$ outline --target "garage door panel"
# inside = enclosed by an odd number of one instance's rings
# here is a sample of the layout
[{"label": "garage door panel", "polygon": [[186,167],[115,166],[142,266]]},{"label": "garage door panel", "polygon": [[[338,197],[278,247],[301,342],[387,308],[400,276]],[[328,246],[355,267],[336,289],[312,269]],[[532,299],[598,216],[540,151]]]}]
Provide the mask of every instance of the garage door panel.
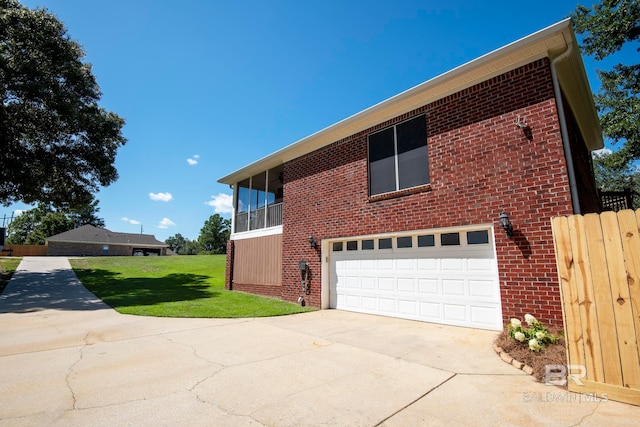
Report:
[{"label": "garage door panel", "polygon": [[[331,307],[355,311],[438,323],[498,330],[502,329],[502,322],[498,272],[493,243],[480,245],[466,245],[464,233],[460,233],[463,243],[459,246],[446,246],[402,248],[359,250],[330,252],[330,285],[329,298]],[[359,240],[355,236],[349,240]],[[436,235],[435,243],[440,241]]]},{"label": "garage door panel", "polygon": [[467,260],[468,272],[491,272],[495,271],[495,264],[493,259],[489,258],[469,258]]},{"label": "garage door panel", "polygon": [[495,299],[497,296],[495,286],[495,282],[491,280],[469,280],[469,293],[470,297]]},{"label": "garage door panel", "polygon": [[380,311],[389,313],[393,313],[396,311],[395,304],[395,299],[385,298],[379,298],[379,307]]},{"label": "garage door panel", "polygon": [[397,259],[396,262],[396,269],[400,271],[405,270],[413,270],[415,269],[414,264],[414,259]]},{"label": "garage door panel", "polygon": [[501,313],[494,307],[471,306],[471,320],[473,323],[486,325],[486,327],[490,327],[495,324],[496,321],[501,322],[502,318]]},{"label": "garage door panel", "polygon": [[441,308],[441,304],[437,303],[427,302],[420,302],[420,316],[424,319],[437,322],[442,319]]},{"label": "garage door panel", "polygon": [[415,293],[416,287],[416,279],[412,278],[398,278],[397,281],[398,291],[401,292],[406,292]]},{"label": "garage door panel", "polygon": [[395,278],[393,277],[379,277],[378,280],[378,290],[383,291],[395,291]]},{"label": "garage door panel", "polygon": [[442,271],[465,271],[465,260],[457,258],[442,258],[440,261]]},{"label": "garage door panel", "polygon": [[362,277],[361,279],[361,283],[362,289],[370,289],[375,290],[377,287],[377,278],[373,277]]},{"label": "garage door panel", "polygon": [[413,317],[414,316],[416,316],[417,312],[417,302],[413,300],[398,300],[398,311],[400,314]]},{"label": "garage door panel", "polygon": [[360,260],[360,269],[365,270],[374,270],[376,267],[376,261],[372,259],[362,259],[364,260]]},{"label": "garage door panel", "polygon": [[437,271],[438,267],[438,260],[434,258],[419,258],[417,262],[417,264],[418,270],[425,271]]},{"label": "garage door panel", "polygon": [[360,288],[360,278],[356,276],[357,277],[351,276],[347,276],[346,279],[345,284],[347,288],[358,289]]},{"label": "garage door panel", "polygon": [[362,308],[365,310],[376,310],[377,308],[377,298],[375,297],[363,296],[362,299]]},{"label": "garage door panel", "polygon": [[467,306],[462,304],[458,305],[445,303],[443,306],[444,320],[449,323],[460,324],[466,324],[468,319],[467,312]]},{"label": "garage door panel", "polygon": [[394,269],[394,260],[392,259],[380,259],[378,260],[377,261],[377,269],[380,270],[384,270],[393,271]]},{"label": "garage door panel", "polygon": [[430,296],[437,295],[440,293],[438,283],[439,285],[438,279],[418,278],[419,286],[419,293],[423,295]]},{"label": "garage door panel", "polygon": [[459,280],[451,279],[443,279],[442,282],[442,294],[445,296],[465,296],[465,284],[464,280],[458,279]]}]

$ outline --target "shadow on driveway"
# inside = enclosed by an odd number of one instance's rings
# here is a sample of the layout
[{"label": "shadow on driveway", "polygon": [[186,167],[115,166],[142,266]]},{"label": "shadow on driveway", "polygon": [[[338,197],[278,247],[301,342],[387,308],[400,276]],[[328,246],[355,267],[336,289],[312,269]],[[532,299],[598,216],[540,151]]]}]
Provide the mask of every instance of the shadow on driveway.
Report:
[{"label": "shadow on driveway", "polygon": [[110,307],[85,288],[70,268],[57,268],[46,271],[31,271],[27,269],[23,269],[21,264],[0,296],[0,313],[24,313],[50,309],[69,310],[99,310],[110,309]]}]

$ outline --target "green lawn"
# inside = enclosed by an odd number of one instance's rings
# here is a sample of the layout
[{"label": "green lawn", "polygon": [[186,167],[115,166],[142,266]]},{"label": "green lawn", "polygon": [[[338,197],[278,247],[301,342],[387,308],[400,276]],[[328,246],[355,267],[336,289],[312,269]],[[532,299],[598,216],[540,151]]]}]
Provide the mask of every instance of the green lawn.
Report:
[{"label": "green lawn", "polygon": [[22,259],[21,257],[14,258],[4,257],[0,259],[0,293],[2,293],[8,282],[12,276]]},{"label": "green lawn", "polygon": [[137,257],[102,257],[75,259],[70,260],[72,267],[83,284],[97,296],[120,313],[150,316],[173,317],[234,318],[275,316],[310,311],[314,309],[274,299],[224,289],[225,271],[225,255],[202,255],[198,256]]}]

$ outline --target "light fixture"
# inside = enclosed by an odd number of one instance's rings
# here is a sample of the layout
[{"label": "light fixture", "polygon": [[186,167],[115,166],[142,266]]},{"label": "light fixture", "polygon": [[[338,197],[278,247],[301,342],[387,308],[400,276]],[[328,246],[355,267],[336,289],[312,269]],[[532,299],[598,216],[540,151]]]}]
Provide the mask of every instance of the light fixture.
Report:
[{"label": "light fixture", "polygon": [[318,245],[316,241],[312,235],[309,235],[308,239],[308,243],[309,243],[311,248],[313,249],[317,249]]},{"label": "light fixture", "polygon": [[509,218],[509,216],[503,209],[501,213],[499,216],[499,220],[500,224],[505,231],[506,234],[508,238],[511,238],[513,234],[513,227]]}]

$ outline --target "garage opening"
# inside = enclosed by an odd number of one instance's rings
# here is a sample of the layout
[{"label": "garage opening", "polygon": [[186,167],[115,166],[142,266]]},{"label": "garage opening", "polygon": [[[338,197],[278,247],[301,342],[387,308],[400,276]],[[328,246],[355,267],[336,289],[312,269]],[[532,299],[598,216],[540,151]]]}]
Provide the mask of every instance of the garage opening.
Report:
[{"label": "garage opening", "polygon": [[452,325],[495,330],[502,330],[502,315],[497,264],[491,226],[471,229],[449,229],[372,237],[367,236],[348,238],[332,241],[329,246],[330,273],[329,304],[331,308]]}]

